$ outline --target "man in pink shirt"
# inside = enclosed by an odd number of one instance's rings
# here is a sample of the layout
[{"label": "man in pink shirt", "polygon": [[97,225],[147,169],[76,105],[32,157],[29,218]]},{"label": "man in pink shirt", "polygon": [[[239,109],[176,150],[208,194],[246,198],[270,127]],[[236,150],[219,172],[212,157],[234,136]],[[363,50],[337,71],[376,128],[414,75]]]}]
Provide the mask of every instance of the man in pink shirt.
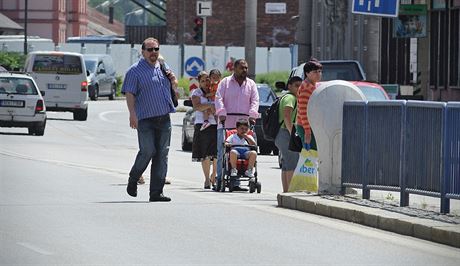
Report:
[{"label": "man in pink shirt", "polygon": [[[217,165],[217,192],[221,189],[222,168],[223,146],[225,134],[221,123],[225,123],[225,128],[235,128],[237,120],[243,118],[248,119],[251,123],[255,124],[255,121],[259,114],[258,112],[259,104],[259,97],[256,83],[251,79],[247,77],[248,65],[244,59],[237,59],[234,64],[234,74],[221,80],[216,93],[215,104],[216,113],[219,118],[220,123],[218,127],[217,135],[217,142],[218,152],[217,156],[218,160]],[[243,190],[238,183],[235,183],[234,191]]]}]

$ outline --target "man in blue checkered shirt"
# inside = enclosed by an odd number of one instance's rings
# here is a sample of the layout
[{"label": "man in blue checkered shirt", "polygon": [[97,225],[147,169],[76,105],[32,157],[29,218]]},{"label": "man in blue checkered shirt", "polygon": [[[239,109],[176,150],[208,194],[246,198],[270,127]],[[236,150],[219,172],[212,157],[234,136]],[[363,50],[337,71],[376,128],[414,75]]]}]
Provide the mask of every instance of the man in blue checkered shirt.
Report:
[{"label": "man in blue checkered shirt", "polygon": [[129,119],[130,127],[137,130],[139,146],[139,150],[129,175],[127,192],[130,196],[137,197],[137,182],[151,161],[150,184],[150,196],[149,201],[161,201],[166,202],[172,199],[163,195],[163,189],[167,170],[168,158],[171,134],[171,126],[170,113],[176,112],[171,98],[170,85],[176,80],[175,76],[166,64],[162,67],[159,60],[159,41],[153,38],[147,38],[142,44],[142,53],[143,57],[129,68],[125,76],[121,93],[125,94],[129,112]]}]

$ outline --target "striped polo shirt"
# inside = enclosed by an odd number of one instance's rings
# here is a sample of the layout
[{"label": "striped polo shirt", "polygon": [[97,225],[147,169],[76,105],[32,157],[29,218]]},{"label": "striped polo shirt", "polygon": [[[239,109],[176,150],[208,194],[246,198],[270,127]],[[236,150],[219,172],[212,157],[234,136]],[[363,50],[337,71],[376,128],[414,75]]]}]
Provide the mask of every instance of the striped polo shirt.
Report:
[{"label": "striped polo shirt", "polygon": [[[165,115],[169,113],[176,112],[171,98],[170,87],[170,80],[162,73],[158,60],[155,66],[153,66],[147,62],[143,57],[136,63],[131,66],[126,73],[122,88],[122,93],[132,93],[135,97],[135,109],[138,120]],[[166,68],[170,68],[166,65],[165,63]]]},{"label": "striped polo shirt", "polygon": [[305,132],[311,132],[311,129],[307,114],[308,104],[310,98],[312,94],[316,88],[316,86],[307,80],[304,80],[298,90],[297,95],[297,113],[296,124],[301,126],[303,127]]}]

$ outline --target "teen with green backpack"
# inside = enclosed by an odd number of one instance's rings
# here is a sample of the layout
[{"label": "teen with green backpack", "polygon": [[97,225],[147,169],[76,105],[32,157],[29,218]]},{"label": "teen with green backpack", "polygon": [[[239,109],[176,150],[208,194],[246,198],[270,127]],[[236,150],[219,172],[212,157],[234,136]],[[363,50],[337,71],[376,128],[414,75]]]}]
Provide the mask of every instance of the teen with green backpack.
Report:
[{"label": "teen with green backpack", "polygon": [[278,148],[281,155],[281,177],[283,189],[283,192],[287,192],[295,169],[299,158],[299,153],[289,150],[289,142],[292,128],[295,122],[297,110],[297,99],[296,97],[298,89],[302,83],[302,79],[297,76],[292,76],[288,82],[288,93],[282,97],[279,103],[278,116],[280,127],[275,139],[275,144]]}]

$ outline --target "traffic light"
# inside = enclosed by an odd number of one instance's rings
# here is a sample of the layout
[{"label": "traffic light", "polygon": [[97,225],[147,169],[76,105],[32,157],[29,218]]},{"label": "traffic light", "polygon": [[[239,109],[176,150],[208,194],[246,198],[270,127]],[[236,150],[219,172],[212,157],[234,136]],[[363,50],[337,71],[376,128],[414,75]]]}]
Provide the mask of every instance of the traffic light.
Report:
[{"label": "traffic light", "polygon": [[113,6],[109,6],[109,23],[112,24],[113,24],[114,14],[114,8]]},{"label": "traffic light", "polygon": [[203,41],[203,18],[197,17],[196,19],[195,17],[194,23],[195,25],[193,29],[195,33],[194,37],[192,38],[196,41],[200,43]]}]

